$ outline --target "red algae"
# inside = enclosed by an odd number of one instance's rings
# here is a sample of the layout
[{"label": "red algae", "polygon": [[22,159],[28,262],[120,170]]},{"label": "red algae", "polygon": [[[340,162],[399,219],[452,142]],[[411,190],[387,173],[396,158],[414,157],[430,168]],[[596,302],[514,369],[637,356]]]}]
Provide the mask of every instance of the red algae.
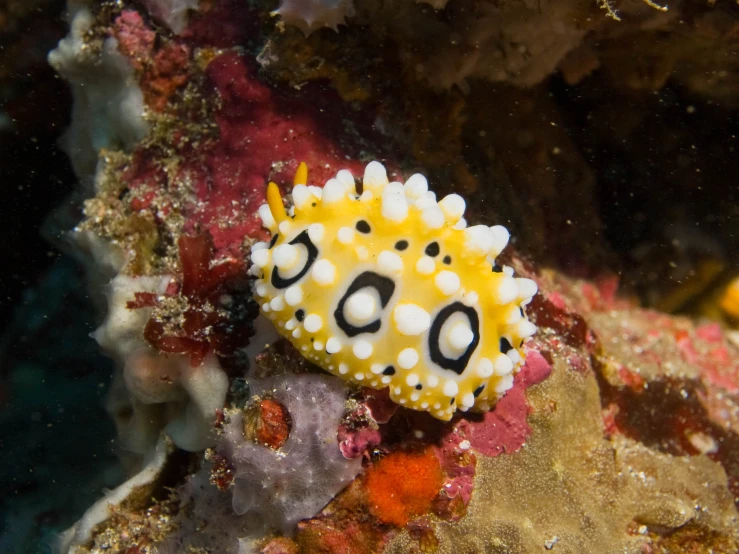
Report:
[{"label": "red algae", "polygon": [[259,403],[256,430],[256,439],[259,443],[264,444],[273,449],[277,449],[284,445],[287,440],[290,431],[289,418],[286,408],[274,400],[270,399],[265,399]]},{"label": "red algae", "polygon": [[405,526],[410,519],[428,512],[443,483],[443,474],[439,461],[432,448],[418,452],[395,451],[383,457],[370,468],[365,476],[364,483],[367,491],[370,512],[379,520],[401,527]]}]

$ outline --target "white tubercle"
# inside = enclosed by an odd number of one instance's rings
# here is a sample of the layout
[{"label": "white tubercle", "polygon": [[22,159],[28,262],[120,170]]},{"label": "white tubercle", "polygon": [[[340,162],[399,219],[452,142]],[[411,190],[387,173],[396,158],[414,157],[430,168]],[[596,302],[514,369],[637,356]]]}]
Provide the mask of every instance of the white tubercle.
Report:
[{"label": "white tubercle", "polygon": [[372,161],[366,166],[363,179],[363,184],[364,190],[375,190],[379,191],[388,184],[387,174],[384,166],[380,162]]},{"label": "white tubercle", "polygon": [[433,206],[438,207],[436,200],[436,196],[434,192],[430,191],[426,191],[417,198],[414,205],[418,210],[422,210],[428,207]]},{"label": "white tubercle", "polygon": [[458,354],[462,354],[472,342],[474,338],[474,335],[468,324],[464,322],[459,322],[453,326],[449,333],[448,341],[452,351]]},{"label": "white tubercle", "polygon": [[345,305],[346,316],[356,323],[362,324],[370,320],[375,315],[377,304],[374,296],[365,292],[359,291],[349,297]]},{"label": "white tubercle", "polygon": [[301,303],[303,299],[303,293],[302,288],[298,285],[292,285],[286,289],[284,297],[285,297],[285,302],[290,306],[295,306]]},{"label": "white tubercle", "polygon": [[443,213],[439,206],[434,205],[423,208],[421,212],[421,220],[425,227],[430,230],[439,229],[445,224],[445,218]]},{"label": "white tubercle", "polygon": [[467,222],[465,218],[460,218],[453,226],[454,229],[458,230],[462,230],[466,228],[467,228]]},{"label": "white tubercle", "polygon": [[440,272],[435,276],[434,281],[438,289],[445,295],[451,295],[455,293],[459,290],[461,283],[458,275],[451,271],[445,270]]},{"label": "white tubercle", "polygon": [[479,360],[476,368],[478,376],[482,378],[488,378],[492,376],[494,372],[494,366],[490,359],[484,357]]},{"label": "white tubercle", "polygon": [[339,352],[341,350],[342,346],[341,342],[335,337],[330,337],[327,341],[325,347],[327,353],[332,354]]},{"label": "white tubercle", "polygon": [[322,328],[323,324],[322,318],[316,314],[310,314],[305,317],[303,324],[306,331],[310,333],[314,333],[318,331]]},{"label": "white tubercle", "polygon": [[417,262],[415,268],[417,272],[423,275],[428,275],[432,274],[435,270],[435,263],[434,259],[429,256],[422,256]]},{"label": "white tubercle", "polygon": [[323,259],[316,262],[313,266],[311,273],[313,279],[318,285],[327,286],[333,284],[336,279],[336,268],[333,263],[326,259]]},{"label": "white tubercle", "polygon": [[354,230],[350,227],[345,226],[340,228],[337,233],[337,237],[338,241],[342,244],[347,245],[352,243],[354,239]]},{"label": "white tubercle", "polygon": [[457,194],[449,194],[439,201],[438,205],[443,211],[447,221],[452,224],[456,223],[464,214],[466,204],[463,198]]},{"label": "white tubercle", "polygon": [[262,268],[269,264],[271,257],[270,251],[266,249],[263,249],[252,252],[251,257],[252,263],[257,267]]},{"label": "white tubercle", "polygon": [[373,349],[373,344],[366,340],[358,340],[354,345],[352,349],[354,354],[357,358],[362,360],[367,359],[372,355]]},{"label": "white tubercle", "polygon": [[299,256],[298,249],[294,246],[290,244],[283,244],[276,247],[273,254],[273,263],[280,269],[290,269],[297,261]]},{"label": "white tubercle", "polygon": [[264,227],[268,228],[272,233],[277,229],[277,224],[272,214],[268,204],[262,204],[258,209],[258,214],[262,221]]},{"label": "white tubercle", "polygon": [[322,198],[323,189],[320,187],[309,185],[308,190],[313,194],[315,198],[319,199],[323,199]]},{"label": "white tubercle", "polygon": [[482,257],[486,256],[495,243],[495,237],[490,228],[484,225],[477,225],[463,229],[464,237],[463,248],[466,255],[472,257]]},{"label": "white tubercle", "polygon": [[419,359],[419,355],[417,351],[413,348],[404,348],[399,354],[396,361],[398,365],[401,369],[411,369],[418,363]]},{"label": "white tubercle", "polygon": [[281,221],[278,226],[278,228],[279,232],[283,235],[288,235],[292,227],[292,220],[288,219]]},{"label": "white tubercle", "polygon": [[293,187],[292,192],[293,203],[298,210],[305,208],[317,199],[315,197],[311,192],[306,185],[298,184]]},{"label": "white tubercle", "polygon": [[396,275],[402,273],[404,268],[402,258],[394,252],[388,250],[384,250],[377,256],[377,266],[380,271],[386,274]]},{"label": "white tubercle", "polygon": [[382,203],[381,212],[383,217],[394,222],[399,223],[405,220],[408,214],[408,203],[404,193],[402,184],[394,182],[388,185],[385,189],[382,196]]},{"label": "white tubercle", "polygon": [[537,329],[535,325],[531,322],[527,320],[523,320],[518,323],[518,333],[521,338],[527,338],[534,335]]},{"label": "white tubercle", "polygon": [[416,200],[428,191],[428,183],[426,178],[421,174],[417,173],[408,178],[404,186],[406,196],[411,199]]},{"label": "white tubercle", "polygon": [[503,276],[500,280],[497,290],[493,292],[499,304],[506,304],[512,302],[518,297],[518,291],[515,279],[508,276]]},{"label": "white tubercle", "polygon": [[261,241],[252,245],[251,250],[253,252],[257,250],[267,249],[269,248],[269,244],[267,242]]},{"label": "white tubercle", "polygon": [[322,242],[325,233],[325,229],[323,225],[319,223],[314,223],[308,226],[308,234],[310,239],[313,244],[318,245]]},{"label": "white tubercle", "polygon": [[510,358],[504,354],[499,354],[496,358],[494,362],[494,371],[496,375],[500,376],[504,376],[509,374],[513,369],[513,362]]},{"label": "white tubercle", "polygon": [[532,298],[536,294],[538,290],[538,286],[535,281],[525,278],[516,278],[516,282],[518,289],[518,298],[522,300],[525,299]]},{"label": "white tubercle", "polygon": [[343,200],[346,196],[346,186],[337,179],[329,179],[326,183],[323,189],[322,200],[323,204],[332,204]]},{"label": "white tubercle", "polygon": [[409,303],[397,305],[393,312],[394,320],[399,333],[406,336],[417,336],[424,332],[430,327],[431,321],[430,314],[423,308],[415,304]]},{"label": "white tubercle", "polygon": [[337,172],[336,180],[340,182],[344,187],[345,192],[355,192],[355,182],[354,178],[352,174],[349,170],[344,169]]},{"label": "white tubercle", "polygon": [[493,246],[490,251],[490,255],[496,256],[505,249],[508,243],[510,238],[510,234],[504,226],[500,225],[491,226],[490,229],[495,237]]}]

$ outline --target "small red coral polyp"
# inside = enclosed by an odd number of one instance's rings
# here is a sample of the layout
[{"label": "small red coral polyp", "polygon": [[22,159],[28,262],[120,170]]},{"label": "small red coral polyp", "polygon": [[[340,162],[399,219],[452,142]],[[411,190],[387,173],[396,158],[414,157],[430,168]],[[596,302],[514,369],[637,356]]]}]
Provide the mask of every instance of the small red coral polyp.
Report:
[{"label": "small red coral polyp", "polygon": [[382,458],[370,468],[365,477],[364,484],[368,497],[370,512],[382,522],[404,527],[410,519],[428,512],[442,485],[444,476],[437,457],[431,448],[416,452],[399,451],[393,452]]},{"label": "small red coral polyp", "polygon": [[[223,304],[227,298],[233,303],[235,296],[248,298],[248,289],[243,262],[233,259],[217,264],[211,265],[214,251],[212,239],[208,233],[194,236],[183,235],[178,239],[179,254],[182,267],[182,281],[179,293],[171,297],[179,301],[181,309],[169,314],[166,302],[158,301],[153,314],[144,330],[144,337],[150,345],[164,353],[189,354],[191,367],[199,367],[207,354],[212,351],[221,356],[231,356],[235,350],[248,344],[248,338],[253,332],[250,322],[255,314],[256,308],[250,300],[239,309]],[[135,301],[128,307],[135,308],[149,303],[151,299],[137,296]],[[236,324],[236,319],[243,320]]]}]

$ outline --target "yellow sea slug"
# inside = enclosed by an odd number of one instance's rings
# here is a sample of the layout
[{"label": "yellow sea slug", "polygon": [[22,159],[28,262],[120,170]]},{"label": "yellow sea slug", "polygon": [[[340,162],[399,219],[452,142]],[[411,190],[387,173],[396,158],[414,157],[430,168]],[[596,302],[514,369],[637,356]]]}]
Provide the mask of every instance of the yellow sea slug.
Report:
[{"label": "yellow sea slug", "polygon": [[508,243],[509,233],[503,226],[468,226],[463,218],[466,202],[456,193],[437,201],[424,176],[416,173],[404,183],[388,181],[384,165],[372,161],[366,167],[359,195],[352,174],[343,169],[322,188],[307,185],[307,169],[303,163],[297,171],[292,196],[294,207],[286,213],[277,185],[269,183],[266,203],[258,212],[272,236],[271,242],[253,245],[251,273],[257,277],[254,290],[263,314],[274,322],[279,332],[293,343],[306,358],[339,377],[375,389],[388,387],[391,399],[408,408],[427,411],[440,420],[449,420],[457,409],[486,411],[513,385],[513,376],[522,363],[522,342],[537,330],[523,312],[538,288],[532,279],[514,278],[512,268],[497,265],[495,259]]}]

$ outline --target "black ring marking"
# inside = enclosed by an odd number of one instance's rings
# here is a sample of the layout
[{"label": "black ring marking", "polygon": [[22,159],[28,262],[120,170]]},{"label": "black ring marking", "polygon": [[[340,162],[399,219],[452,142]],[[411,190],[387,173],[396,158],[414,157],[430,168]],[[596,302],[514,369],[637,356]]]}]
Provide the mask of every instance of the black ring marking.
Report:
[{"label": "black ring marking", "polygon": [[290,245],[301,244],[307,248],[307,257],[305,265],[300,272],[293,277],[287,279],[280,277],[278,268],[274,267],[271,278],[271,282],[274,287],[278,289],[283,289],[288,287],[301,279],[307,272],[316,260],[318,256],[319,252],[315,245],[312,243],[306,230],[301,233],[289,243]]},{"label": "black ring marking", "polygon": [[353,337],[363,333],[375,333],[381,329],[381,321],[379,318],[361,327],[357,327],[348,322],[344,316],[344,306],[349,297],[361,289],[368,287],[374,288],[377,292],[379,296],[381,305],[384,310],[395,290],[395,283],[390,279],[370,271],[366,271],[359,275],[349,286],[347,290],[340,300],[334,312],[334,317],[337,324],[342,331],[349,337]]},{"label": "black ring marking", "polygon": [[432,242],[427,246],[425,250],[425,254],[431,257],[433,257],[437,256],[440,252],[440,248],[438,242]]},{"label": "black ring marking", "polygon": [[407,249],[409,245],[408,241],[404,240],[400,240],[395,243],[394,248],[399,251],[403,251]]},{"label": "black ring marking", "polygon": [[395,370],[393,366],[389,365],[391,366],[387,366],[383,372],[383,375],[390,376],[394,375],[395,374]]},{"label": "black ring marking", "polygon": [[269,249],[273,248],[277,241],[279,237],[279,234],[275,234],[271,239],[271,240],[269,244]]},{"label": "black ring marking", "polygon": [[448,255],[443,258],[443,263],[447,265],[450,265],[452,260],[451,258],[452,257]]},{"label": "black ring marking", "polygon": [[364,220],[361,220],[356,223],[356,229],[361,233],[366,234],[368,234],[372,231],[368,222]]},{"label": "black ring marking", "polygon": [[303,309],[299,309],[295,312],[295,316],[298,321],[301,322],[304,320],[305,316],[305,312]]},{"label": "black ring marking", "polygon": [[509,340],[504,337],[501,337],[499,343],[500,350],[503,354],[507,354],[513,347],[510,342]]},{"label": "black ring marking", "polygon": [[[431,359],[435,364],[444,369],[452,371],[459,375],[465,371],[466,367],[480,340],[479,329],[479,316],[474,308],[467,306],[460,302],[454,302],[441,310],[434,320],[431,327],[428,338],[429,350]],[[457,312],[461,312],[468,318],[473,335],[473,339],[463,354],[458,358],[454,359],[444,356],[440,348],[440,336],[441,330],[444,324],[451,316]]]},{"label": "black ring marking", "polygon": [[485,385],[483,384],[473,391],[473,395],[476,399],[482,393],[485,387]]}]

